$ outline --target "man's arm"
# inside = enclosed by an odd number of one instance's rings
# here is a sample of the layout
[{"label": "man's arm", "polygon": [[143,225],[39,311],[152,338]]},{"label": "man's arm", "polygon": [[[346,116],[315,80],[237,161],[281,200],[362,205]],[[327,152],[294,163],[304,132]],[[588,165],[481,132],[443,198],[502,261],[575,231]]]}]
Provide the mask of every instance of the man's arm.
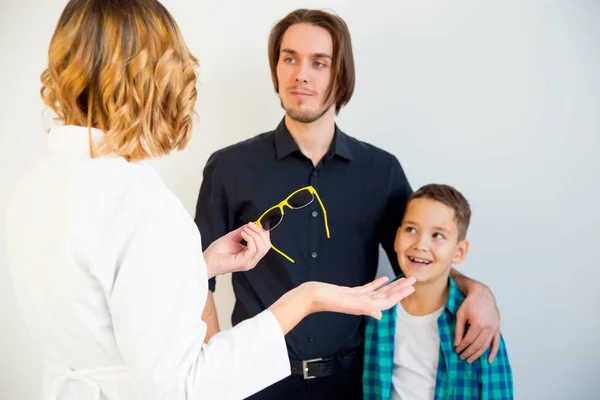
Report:
[{"label": "man's arm", "polygon": [[466,297],[457,314],[455,341],[456,351],[461,354],[460,358],[471,363],[476,360],[492,345],[487,362],[492,362],[496,356],[500,343],[500,317],[494,296],[489,288],[481,283],[469,278],[452,268],[451,275],[459,289]]},{"label": "man's arm", "polygon": [[407,202],[412,190],[403,170],[397,158],[393,156],[393,161],[390,167],[389,178],[389,193],[383,220],[380,243],[386,252],[393,271],[397,277],[401,272],[394,246],[396,233],[401,224]]},{"label": "man's arm", "polygon": [[218,319],[215,305],[213,292],[209,290],[205,306],[202,315],[201,319],[207,324],[207,330],[204,342],[207,343],[214,335],[220,331]]},{"label": "man's arm", "polygon": [[[214,153],[208,160],[203,172],[203,178],[200,190],[196,209],[195,222],[201,234],[203,252],[214,241],[231,231],[233,227],[233,222],[232,213],[228,206],[223,185],[224,172],[222,167],[219,162],[218,153]],[[206,343],[213,336],[220,331],[213,295],[216,285],[215,277],[209,280],[209,290],[205,306],[202,315],[202,319],[207,325]]]}]

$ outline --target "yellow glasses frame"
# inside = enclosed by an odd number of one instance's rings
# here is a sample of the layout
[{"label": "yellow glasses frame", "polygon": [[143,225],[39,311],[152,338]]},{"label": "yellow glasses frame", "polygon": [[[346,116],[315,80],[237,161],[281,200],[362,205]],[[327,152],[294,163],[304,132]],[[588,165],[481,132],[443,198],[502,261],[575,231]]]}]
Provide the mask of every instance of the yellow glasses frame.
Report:
[{"label": "yellow glasses frame", "polygon": [[[330,238],[330,234],[328,225],[327,214],[326,210],[315,188],[311,186],[306,186],[295,191],[288,196],[282,201],[276,205],[266,210],[255,222],[259,227],[263,227],[260,221],[266,214],[275,209],[279,208],[281,213],[281,218],[283,221],[284,215],[284,207],[287,207],[291,210],[303,208],[309,205],[316,198],[322,208],[326,233],[328,239]],[[305,205],[301,207],[297,207],[295,208],[290,205],[288,201],[289,199],[299,192],[304,190],[308,190],[313,196],[313,200]],[[287,255],[273,245],[272,244],[271,248],[291,262],[294,263],[295,261]]]}]

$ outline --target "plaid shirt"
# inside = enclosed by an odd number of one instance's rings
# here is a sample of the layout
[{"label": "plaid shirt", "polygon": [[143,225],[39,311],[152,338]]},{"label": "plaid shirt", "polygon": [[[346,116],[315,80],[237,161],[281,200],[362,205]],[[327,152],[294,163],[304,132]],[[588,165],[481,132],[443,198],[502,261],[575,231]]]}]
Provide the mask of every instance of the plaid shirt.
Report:
[{"label": "plaid shirt", "polygon": [[[514,399],[511,369],[503,338],[496,357],[492,364],[488,363],[489,348],[478,360],[470,364],[460,359],[454,348],[453,342],[456,326],[456,314],[465,297],[457,288],[453,280],[449,277],[449,295],[445,308],[437,321],[440,340],[440,347],[434,400],[492,399],[497,400]],[[363,384],[364,399],[375,400],[389,400],[392,392],[392,379],[394,363],[394,351],[396,323],[396,306],[384,312],[380,320],[368,318],[366,327]]]}]

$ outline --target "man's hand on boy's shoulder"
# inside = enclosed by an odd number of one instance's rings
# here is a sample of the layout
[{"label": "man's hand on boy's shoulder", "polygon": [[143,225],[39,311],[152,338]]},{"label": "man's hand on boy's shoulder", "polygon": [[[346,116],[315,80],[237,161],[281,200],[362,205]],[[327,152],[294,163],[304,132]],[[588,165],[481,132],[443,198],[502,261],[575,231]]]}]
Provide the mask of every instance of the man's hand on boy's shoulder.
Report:
[{"label": "man's hand on boy's shoulder", "polygon": [[456,351],[460,354],[460,358],[470,363],[476,360],[491,346],[491,350],[487,362],[492,363],[496,356],[500,343],[500,318],[495,299],[490,289],[486,286],[480,283],[472,281],[473,288],[469,290],[467,295],[457,313],[455,340]]}]

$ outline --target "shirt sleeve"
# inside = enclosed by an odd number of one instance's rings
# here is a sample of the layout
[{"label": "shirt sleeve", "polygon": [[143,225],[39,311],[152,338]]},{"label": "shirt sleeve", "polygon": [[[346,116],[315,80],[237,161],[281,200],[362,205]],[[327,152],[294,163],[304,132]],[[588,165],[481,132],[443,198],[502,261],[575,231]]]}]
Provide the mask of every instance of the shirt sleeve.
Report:
[{"label": "shirt sleeve", "polygon": [[491,365],[488,361],[490,350],[489,348],[477,361],[478,365],[477,369],[479,389],[479,399],[484,400],[514,400],[514,393],[511,367],[509,361],[503,337],[501,336],[499,349],[496,357]]},{"label": "shirt sleeve", "polygon": [[389,179],[389,193],[385,211],[381,233],[380,243],[386,252],[392,268],[395,274],[399,275],[401,272],[394,247],[394,243],[397,230],[401,224],[403,216],[408,199],[412,192],[411,187],[397,158],[392,156],[392,164],[390,168]]},{"label": "shirt sleeve", "polygon": [[[224,180],[224,169],[219,160],[218,153],[214,153],[208,160],[203,172],[203,177],[198,198],[195,217],[195,222],[201,234],[202,240],[202,247],[204,251],[214,241],[224,235],[233,230],[233,214],[227,200],[225,189],[223,186]],[[216,285],[216,280],[213,278],[209,280],[209,290],[214,292]]]},{"label": "shirt sleeve", "polygon": [[273,314],[268,310],[230,330],[215,335],[207,345],[203,344],[207,328],[201,317],[207,294],[207,276],[198,231],[183,207],[173,196],[173,200],[151,212],[143,212],[123,250],[112,288],[107,297],[111,313],[115,338],[124,361],[131,372],[140,398],[147,400],[218,399],[242,399],[289,375],[290,367],[283,333]]}]

